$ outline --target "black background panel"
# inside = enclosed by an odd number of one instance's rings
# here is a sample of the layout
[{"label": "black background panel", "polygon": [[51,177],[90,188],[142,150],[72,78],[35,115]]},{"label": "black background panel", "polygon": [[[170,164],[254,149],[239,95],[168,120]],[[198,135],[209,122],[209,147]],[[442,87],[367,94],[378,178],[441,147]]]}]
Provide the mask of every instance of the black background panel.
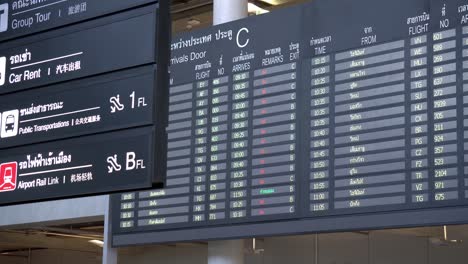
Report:
[{"label": "black background panel", "polygon": [[[112,197],[114,246],[181,241],[279,235],[300,233],[443,224],[455,222],[443,216],[467,208],[466,146],[468,75],[468,30],[466,17],[468,9],[463,1],[377,1],[373,0],[341,1],[318,0],[302,5],[178,36],[173,41],[171,74],[172,80],[169,123],[168,180],[166,189],[155,190],[149,195],[135,192]],[[127,200],[145,204],[143,208],[119,209]],[[181,62],[176,59],[193,53],[207,56]],[[461,217],[456,223],[467,222],[467,217]]]}]

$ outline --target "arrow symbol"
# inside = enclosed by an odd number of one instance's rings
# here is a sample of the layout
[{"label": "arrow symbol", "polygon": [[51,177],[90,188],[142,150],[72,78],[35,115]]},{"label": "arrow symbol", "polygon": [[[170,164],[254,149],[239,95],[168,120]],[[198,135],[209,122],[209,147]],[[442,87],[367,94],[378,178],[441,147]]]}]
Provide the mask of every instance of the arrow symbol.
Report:
[{"label": "arrow symbol", "polygon": [[110,98],[110,103],[112,103],[111,109],[111,113],[114,113],[118,111],[122,111],[125,108],[123,104],[120,103],[120,95],[115,96]]}]

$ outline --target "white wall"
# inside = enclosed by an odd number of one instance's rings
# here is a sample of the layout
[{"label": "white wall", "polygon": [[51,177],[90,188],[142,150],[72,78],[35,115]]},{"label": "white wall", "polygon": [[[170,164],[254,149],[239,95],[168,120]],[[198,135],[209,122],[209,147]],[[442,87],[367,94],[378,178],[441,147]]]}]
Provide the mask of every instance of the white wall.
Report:
[{"label": "white wall", "polygon": [[298,236],[296,237],[274,238],[265,239],[263,243],[258,245],[263,247],[266,251],[262,254],[256,254],[259,255],[263,255],[263,262],[260,262],[253,260],[246,259],[247,263],[245,264],[268,263],[276,264],[282,263],[293,264],[312,264],[314,259],[314,252],[315,236]]},{"label": "white wall", "polygon": [[2,213],[0,215],[0,227],[4,228],[9,227],[16,227],[36,225],[42,224],[45,225],[73,223],[78,223],[98,221],[102,221],[108,208],[109,196],[97,196],[73,199],[61,200],[46,202],[25,204],[10,206],[5,206],[1,208]]},{"label": "white wall", "polygon": [[40,250],[32,252],[31,264],[92,264],[101,264],[101,254],[85,252],[74,251],[62,250]]},{"label": "white wall", "polygon": [[12,257],[0,256],[0,263],[3,264],[27,264],[27,259],[20,257]]},{"label": "white wall", "polygon": [[345,233],[343,234],[327,234],[319,236],[319,263],[328,264],[368,264],[368,258],[369,252],[368,239],[367,235],[355,233]]},{"label": "white wall", "polygon": [[169,245],[167,246],[163,246],[141,247],[124,249],[119,251],[119,255],[118,264],[144,264],[148,263],[155,264],[189,264],[206,263],[208,250],[206,245]]},{"label": "white wall", "polygon": [[[436,246],[428,242],[427,238],[410,235],[404,235],[386,231],[377,231],[370,234],[371,235],[355,233],[325,234],[319,236],[318,250],[319,248],[318,264],[464,264],[468,263],[468,241],[462,244],[445,247]],[[245,255],[245,264],[315,264],[315,239],[314,235],[303,236],[268,238],[258,242],[259,248],[265,249],[264,253],[256,254],[249,252]],[[206,244],[184,244],[180,245],[153,246],[119,249],[119,264],[206,264],[208,257],[208,248]],[[33,251],[32,264],[100,264],[100,254],[82,252],[58,250]],[[28,259],[0,257],[0,264],[26,264]]]},{"label": "white wall", "polygon": [[[101,264],[101,254],[97,253],[83,252],[78,251],[58,250],[38,250],[32,251],[31,258],[31,264]],[[28,258],[10,257],[0,257],[0,264],[28,264]]]},{"label": "white wall", "polygon": [[[319,249],[318,264],[464,264],[468,263],[468,240],[463,244],[446,247],[435,246],[429,243],[427,238],[413,235],[403,235],[385,231],[376,231],[369,234],[363,233],[353,233],[323,234],[319,236],[318,251]],[[265,252],[260,254],[246,253],[245,264],[315,264],[315,235],[302,236],[269,238],[257,243]],[[119,253],[119,264],[144,264],[148,263],[161,264],[207,264],[207,246],[174,246],[172,247],[151,247],[127,250],[127,254]]]},{"label": "white wall", "polygon": [[370,254],[371,263],[380,264],[392,264],[396,263],[407,264],[427,264],[428,246],[428,242],[427,238],[422,237],[394,235],[393,234],[378,232],[373,232],[371,235],[371,256]]},{"label": "white wall", "polygon": [[[380,232],[372,232],[369,236],[365,234],[352,233],[332,234],[324,234],[319,236],[318,250],[319,248],[318,264],[464,264],[468,263],[468,240],[463,244],[447,246],[436,246],[428,242],[427,238],[415,236],[394,234],[386,231]],[[253,256],[251,255],[246,258],[246,264],[315,264],[315,241],[314,236],[300,236],[296,237],[274,238],[266,238],[264,244],[265,253]]]}]

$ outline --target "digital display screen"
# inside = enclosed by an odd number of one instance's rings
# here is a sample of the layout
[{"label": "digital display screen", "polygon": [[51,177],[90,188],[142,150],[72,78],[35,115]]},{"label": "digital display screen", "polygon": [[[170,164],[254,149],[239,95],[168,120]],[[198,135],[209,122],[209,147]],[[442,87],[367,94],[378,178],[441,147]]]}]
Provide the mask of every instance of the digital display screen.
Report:
[{"label": "digital display screen", "polygon": [[[372,0],[342,1],[318,0],[310,3],[174,37],[172,46],[167,185],[166,189],[113,196],[113,208],[120,213],[113,218],[114,246],[136,243],[158,243],[202,239],[232,238],[249,231],[245,236],[283,234],[288,232],[281,228],[259,231],[264,224],[288,220],[292,231],[300,223],[316,219],[337,219],[348,215],[405,212],[467,205],[468,191],[468,118],[468,19],[467,1],[419,0],[378,1]],[[128,210],[117,210],[120,204],[133,201],[139,206]],[[423,225],[425,219],[421,218],[406,225]],[[293,233],[314,232],[313,229],[296,229]],[[353,220],[342,226],[335,226],[333,230],[343,230]],[[386,227],[374,222],[372,226]]]}]

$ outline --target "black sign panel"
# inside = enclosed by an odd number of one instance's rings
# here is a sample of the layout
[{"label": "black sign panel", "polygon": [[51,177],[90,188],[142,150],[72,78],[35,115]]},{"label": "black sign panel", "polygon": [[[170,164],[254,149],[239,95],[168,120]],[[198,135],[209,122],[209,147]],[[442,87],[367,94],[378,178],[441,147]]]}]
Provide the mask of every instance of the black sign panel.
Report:
[{"label": "black sign panel", "polygon": [[161,185],[165,182],[166,160],[168,89],[168,53],[170,31],[169,2],[159,3],[155,0],[119,1],[108,2],[85,0],[36,1],[22,0],[0,4],[0,40],[16,39],[0,43],[0,204],[4,205],[148,188]]},{"label": "black sign panel", "polygon": [[151,184],[150,180],[154,170],[154,131],[150,128],[143,128],[120,132],[50,143],[35,145],[19,148],[0,154],[0,172],[2,176],[0,180],[0,204],[5,204],[46,199],[110,192],[117,190],[145,188]]},{"label": "black sign panel", "polygon": [[[468,184],[468,6],[465,1],[423,0],[376,1],[372,0],[341,1],[317,0],[308,4],[179,36],[172,44],[172,58],[168,137],[167,188],[160,190],[127,193],[113,196],[114,246],[207,239],[232,238],[313,232],[459,223],[467,223]],[[122,209],[121,205],[135,201],[136,208]]]},{"label": "black sign panel", "polygon": [[82,80],[40,89],[7,95],[0,97],[0,148],[8,147],[77,136],[153,124],[164,128],[164,123],[154,117],[154,92],[157,88],[155,84],[155,69],[150,66],[130,71],[121,72],[84,81]]},{"label": "black sign panel", "polygon": [[[69,27],[65,29],[7,43],[0,49],[0,93],[7,93],[73,79],[156,62],[156,51],[159,47],[156,40],[157,24],[157,10],[155,5],[129,12]],[[144,28],[146,30],[134,30]]]},{"label": "black sign panel", "polygon": [[51,1],[43,0],[10,0],[0,5],[0,41],[1,41],[38,32],[62,26],[113,13],[146,4],[157,2],[157,0],[128,0],[110,1],[88,0],[55,0]]}]

